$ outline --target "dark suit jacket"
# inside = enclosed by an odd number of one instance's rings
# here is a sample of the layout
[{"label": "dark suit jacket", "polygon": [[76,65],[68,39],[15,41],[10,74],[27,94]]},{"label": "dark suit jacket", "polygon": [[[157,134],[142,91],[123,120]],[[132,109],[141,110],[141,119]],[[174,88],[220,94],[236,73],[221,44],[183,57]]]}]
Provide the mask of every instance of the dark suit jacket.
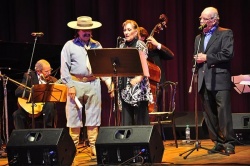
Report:
[{"label": "dark suit jacket", "polygon": [[[234,43],[233,34],[232,30],[219,27],[213,32],[213,33],[207,45],[206,50],[204,50],[204,36],[203,34],[196,36],[195,43],[194,48],[195,46],[195,54],[196,56],[197,52],[202,52],[207,55],[207,60],[206,62],[201,64],[197,64],[198,76],[198,91],[200,91],[202,86],[203,80],[205,81],[205,84],[208,90],[212,91],[225,90],[229,90],[231,89],[231,85],[230,62],[234,55],[234,50],[233,45]],[[200,41],[200,46],[198,51],[197,51],[199,43]]]},{"label": "dark suit jacket", "polygon": [[161,45],[161,49],[159,50],[156,48],[152,50],[149,50],[148,55],[148,60],[152,62],[158,66],[161,70],[161,76],[160,83],[164,83],[166,81],[165,70],[163,69],[162,62],[160,61],[165,60],[172,60],[174,58],[174,54],[170,49],[163,45]]}]

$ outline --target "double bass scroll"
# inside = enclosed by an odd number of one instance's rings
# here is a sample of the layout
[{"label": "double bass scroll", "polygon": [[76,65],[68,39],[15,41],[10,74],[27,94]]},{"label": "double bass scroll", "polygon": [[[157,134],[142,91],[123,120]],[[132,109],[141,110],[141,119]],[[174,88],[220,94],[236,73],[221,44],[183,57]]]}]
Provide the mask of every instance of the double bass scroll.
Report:
[{"label": "double bass scroll", "polygon": [[[155,25],[149,36],[149,37],[151,36],[153,37],[155,33],[159,33],[160,31],[167,27],[168,18],[167,17],[165,14],[161,14],[159,17],[160,22]],[[146,42],[146,44],[149,50],[152,50],[157,48],[151,44],[152,43]]]}]

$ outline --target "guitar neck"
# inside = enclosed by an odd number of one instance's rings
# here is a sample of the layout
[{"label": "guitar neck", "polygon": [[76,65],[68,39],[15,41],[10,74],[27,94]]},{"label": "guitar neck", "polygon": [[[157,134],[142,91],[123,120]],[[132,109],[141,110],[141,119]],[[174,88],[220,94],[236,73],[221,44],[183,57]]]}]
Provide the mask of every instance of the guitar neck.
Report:
[{"label": "guitar neck", "polygon": [[18,85],[22,86],[28,89],[29,90],[32,88],[28,87],[25,85],[14,80],[6,76],[0,74],[1,77],[5,77],[9,80],[13,82]]}]

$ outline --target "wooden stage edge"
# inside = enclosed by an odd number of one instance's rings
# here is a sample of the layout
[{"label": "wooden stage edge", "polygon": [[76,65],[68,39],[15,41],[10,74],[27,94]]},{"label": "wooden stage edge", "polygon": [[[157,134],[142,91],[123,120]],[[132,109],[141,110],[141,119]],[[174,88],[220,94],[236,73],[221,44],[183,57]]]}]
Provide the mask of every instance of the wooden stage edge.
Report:
[{"label": "wooden stage edge", "polygon": [[[175,147],[174,140],[168,140],[164,142],[164,153],[162,157],[162,163],[142,164],[145,165],[197,165],[195,166],[202,165],[239,165],[250,165],[250,156],[249,158],[250,150],[250,145],[236,145],[235,152],[237,153],[229,156],[219,154],[208,154],[206,150],[202,148],[196,149],[185,159],[183,157],[188,154],[186,153],[181,156],[179,154],[191,149],[195,147],[196,140],[191,143],[192,144],[187,144],[181,140],[178,140],[178,148]],[[78,153],[75,157],[72,166],[98,165],[96,159],[90,156],[90,149],[80,144],[78,147]],[[199,140],[201,147],[210,149],[214,146],[210,139],[206,139],[204,140]],[[8,158],[3,156],[0,160],[0,166],[8,166]],[[104,165],[109,165],[108,163]]]}]

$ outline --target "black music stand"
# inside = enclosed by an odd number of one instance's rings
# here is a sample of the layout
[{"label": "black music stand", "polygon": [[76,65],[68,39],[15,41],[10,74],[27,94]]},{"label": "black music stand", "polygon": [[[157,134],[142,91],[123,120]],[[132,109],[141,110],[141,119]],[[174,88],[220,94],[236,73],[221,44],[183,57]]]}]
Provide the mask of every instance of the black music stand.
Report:
[{"label": "black music stand", "polygon": [[[31,87],[31,94],[28,101],[32,103],[32,128],[35,128],[34,117],[34,107],[35,103],[50,102],[66,102],[67,92],[67,88],[65,85],[61,84],[36,84]],[[44,125],[45,127],[45,124]]]},{"label": "black music stand", "polygon": [[147,62],[146,58],[135,48],[104,48],[102,49],[91,49],[87,50],[87,51],[93,74],[98,77],[113,76],[129,77],[130,76],[140,75],[149,76],[149,74]]},{"label": "black music stand", "polygon": [[120,116],[117,109],[118,108],[117,101],[117,96],[118,92],[117,90],[118,76],[122,77],[126,77],[140,75],[149,76],[149,72],[148,68],[147,61],[143,54],[135,48],[105,48],[101,49],[91,49],[87,50],[87,54],[88,54],[92,72],[94,76],[101,77],[116,77],[115,84],[114,82],[115,88],[115,96],[114,111],[116,114],[116,118],[115,120],[117,125],[120,125]]}]

